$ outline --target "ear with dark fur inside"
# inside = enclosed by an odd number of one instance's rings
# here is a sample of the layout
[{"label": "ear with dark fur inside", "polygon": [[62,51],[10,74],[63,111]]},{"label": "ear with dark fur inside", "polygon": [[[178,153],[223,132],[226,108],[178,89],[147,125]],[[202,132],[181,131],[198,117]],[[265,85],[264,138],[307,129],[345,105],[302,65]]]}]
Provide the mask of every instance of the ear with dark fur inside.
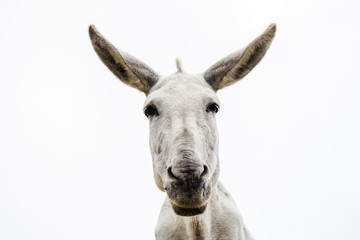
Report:
[{"label": "ear with dark fur inside", "polygon": [[130,55],[124,52],[119,51],[108,41],[98,32],[94,25],[89,25],[89,33],[91,41],[95,51],[104,64],[124,83],[141,91],[146,94],[150,91],[151,87],[155,85],[159,78],[159,75],[156,73],[149,67],[141,61]]},{"label": "ear with dark fur inside", "polygon": [[275,35],[276,29],[276,24],[271,24],[265,32],[257,38],[245,48],[236,52],[222,59],[209,68],[203,75],[205,79],[212,87],[216,91],[223,88],[228,86],[238,81],[247,75],[260,61],[263,57],[270,46],[273,39]]}]

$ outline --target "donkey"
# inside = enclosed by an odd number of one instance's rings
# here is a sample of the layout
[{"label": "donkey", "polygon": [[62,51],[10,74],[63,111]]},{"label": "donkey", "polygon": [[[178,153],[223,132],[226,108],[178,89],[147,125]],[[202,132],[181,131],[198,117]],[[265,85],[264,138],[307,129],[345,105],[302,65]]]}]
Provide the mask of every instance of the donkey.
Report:
[{"label": "donkey", "polygon": [[167,196],[162,206],[155,231],[155,235],[157,240],[170,239],[178,240],[197,239],[249,240],[253,239],[245,225],[235,203],[226,189],[218,180],[219,176],[218,136],[215,116],[221,106],[216,94],[218,90],[233,84],[241,79],[255,67],[263,57],[268,49],[275,35],[276,27],[273,23],[266,31],[246,47],[220,60],[203,73],[194,75],[184,72],[177,61],[177,67],[178,71],[170,76],[161,76],[139,60],[125,52],[117,50],[114,46],[101,35],[92,24],[89,28],[89,35],[95,51],[104,64],[124,83],[145,93],[144,114],[149,120],[150,137],[149,141],[152,157],[155,183],[160,190],[166,192]]}]

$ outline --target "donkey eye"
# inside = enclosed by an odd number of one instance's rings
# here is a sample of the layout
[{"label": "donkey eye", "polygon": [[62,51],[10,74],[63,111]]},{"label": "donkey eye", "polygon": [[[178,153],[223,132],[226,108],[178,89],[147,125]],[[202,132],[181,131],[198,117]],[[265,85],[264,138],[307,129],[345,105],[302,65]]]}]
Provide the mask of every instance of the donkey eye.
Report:
[{"label": "donkey eye", "polygon": [[212,103],[207,106],[207,110],[205,111],[209,112],[216,113],[219,111],[219,107],[216,103]]},{"label": "donkey eye", "polygon": [[158,111],[156,107],[152,105],[151,105],[147,107],[146,108],[144,112],[147,118],[150,118],[154,116],[158,116],[159,115]]}]

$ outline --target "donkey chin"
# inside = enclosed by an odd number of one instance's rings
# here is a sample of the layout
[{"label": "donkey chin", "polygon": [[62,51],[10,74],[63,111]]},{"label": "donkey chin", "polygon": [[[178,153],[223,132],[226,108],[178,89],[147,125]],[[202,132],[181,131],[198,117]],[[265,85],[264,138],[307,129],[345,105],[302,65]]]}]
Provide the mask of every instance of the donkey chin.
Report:
[{"label": "donkey chin", "polygon": [[171,204],[172,208],[177,215],[184,216],[193,216],[201,214],[205,212],[207,205],[209,199],[211,195],[211,185],[208,180],[198,179],[186,179],[182,180],[178,179],[180,180],[168,182],[165,186],[165,190],[167,194]]}]

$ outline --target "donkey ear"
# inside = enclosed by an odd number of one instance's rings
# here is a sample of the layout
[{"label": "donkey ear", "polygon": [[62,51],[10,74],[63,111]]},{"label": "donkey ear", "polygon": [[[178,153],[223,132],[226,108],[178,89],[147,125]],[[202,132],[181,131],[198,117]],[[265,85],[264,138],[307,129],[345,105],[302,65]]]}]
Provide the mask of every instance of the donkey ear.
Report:
[{"label": "donkey ear", "polygon": [[222,59],[210,67],[203,75],[205,79],[212,87],[216,91],[223,88],[228,86],[238,81],[247,75],[259,62],[263,57],[268,49],[275,35],[276,29],[276,24],[271,24],[265,32],[257,38],[245,48],[234,53]]},{"label": "donkey ear", "polygon": [[134,57],[124,52],[118,50],[98,32],[94,25],[89,25],[89,33],[91,41],[96,53],[102,61],[120,80],[126,84],[139,90],[147,94],[151,88],[159,80],[159,75],[152,70],[152,69],[142,62]]}]

